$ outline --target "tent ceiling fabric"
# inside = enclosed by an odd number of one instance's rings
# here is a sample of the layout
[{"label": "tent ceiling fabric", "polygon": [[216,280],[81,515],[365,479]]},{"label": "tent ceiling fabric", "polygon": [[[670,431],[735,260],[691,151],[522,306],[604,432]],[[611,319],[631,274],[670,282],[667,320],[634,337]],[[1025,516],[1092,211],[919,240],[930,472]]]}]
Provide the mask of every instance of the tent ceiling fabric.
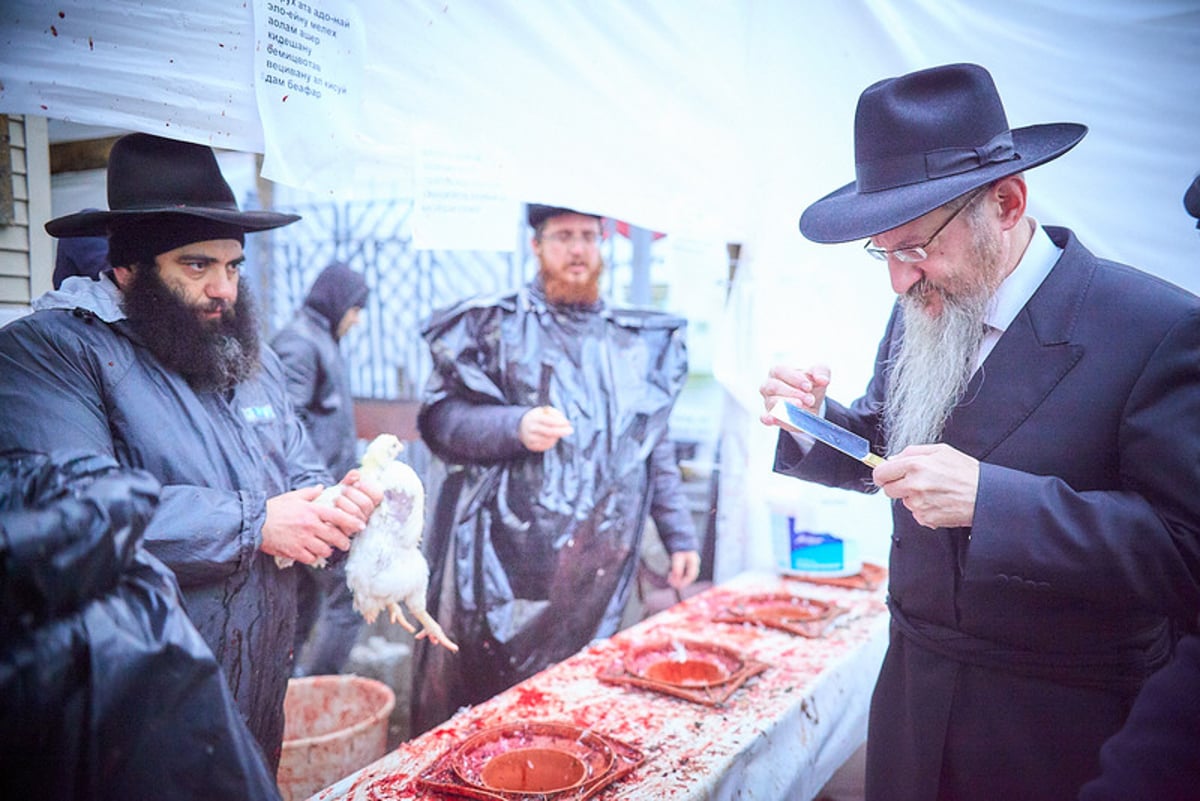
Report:
[{"label": "tent ceiling fabric", "polygon": [[262,152],[262,133],[253,87],[253,58],[255,39],[248,6],[244,3],[197,0],[182,5],[164,0],[143,3],[136,0],[64,0],[50,4],[36,0],[6,0],[0,8],[0,110],[127,130],[138,130],[231,149]]},{"label": "tent ceiling fabric", "polygon": [[[325,156],[365,183],[371,175],[393,192],[411,192],[415,150],[429,142],[453,142],[503,161],[513,196],[595,209],[660,231],[705,231],[738,242],[760,234],[765,218],[792,236],[800,209],[852,177],[851,132],[854,104],[860,90],[878,78],[952,60],[977,61],[993,71],[1014,125],[1063,119],[1087,123],[1093,132],[1071,158],[1037,176],[1034,198],[1042,215],[1074,226],[1103,252],[1147,267],[1185,285],[1198,281],[1184,265],[1180,190],[1200,167],[1200,59],[1200,10],[1194,0],[1100,0],[1084,4],[1063,0],[828,3],[609,0],[603,4],[528,0],[519,4],[343,0],[361,23],[362,98],[354,146],[328,148]],[[182,7],[167,0],[8,0],[0,14],[3,73],[0,110],[163,134],[231,149],[262,152],[265,143],[254,87],[254,2],[195,0]]]}]

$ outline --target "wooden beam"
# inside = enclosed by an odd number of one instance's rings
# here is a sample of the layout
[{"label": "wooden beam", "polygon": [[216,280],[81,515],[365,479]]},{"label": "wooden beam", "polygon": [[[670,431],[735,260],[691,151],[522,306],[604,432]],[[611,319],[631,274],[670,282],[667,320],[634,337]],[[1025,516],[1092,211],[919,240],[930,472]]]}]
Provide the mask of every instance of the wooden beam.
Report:
[{"label": "wooden beam", "polygon": [[354,409],[357,438],[370,440],[382,433],[390,433],[405,441],[413,441],[419,439],[419,433],[416,422],[417,416],[421,405],[419,401],[354,398]]},{"label": "wooden beam", "polygon": [[106,138],[58,143],[50,145],[50,164],[51,174],[98,169],[103,169],[107,167],[109,152],[113,144],[120,137],[114,136]]},{"label": "wooden beam", "polygon": [[12,141],[9,131],[9,119],[7,115],[0,115],[0,226],[10,226],[16,221],[16,214],[14,202],[13,174],[11,154]]}]

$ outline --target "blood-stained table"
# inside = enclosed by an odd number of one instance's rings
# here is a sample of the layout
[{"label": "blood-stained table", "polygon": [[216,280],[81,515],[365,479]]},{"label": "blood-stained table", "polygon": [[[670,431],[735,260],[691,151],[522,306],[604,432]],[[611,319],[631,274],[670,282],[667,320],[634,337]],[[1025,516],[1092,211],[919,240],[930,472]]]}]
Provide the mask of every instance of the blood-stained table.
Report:
[{"label": "blood-stained table", "polygon": [[[606,639],[477,706],[473,706],[312,797],[324,801],[402,801],[445,797],[423,785],[418,777],[452,749],[477,732],[502,723],[554,721],[581,727],[640,751],[645,760],[592,797],[600,801],[623,799],[808,799],[814,797],[831,775],[865,740],[868,702],[887,642],[888,615],[884,602],[886,588],[862,589],[821,585],[765,574],[742,574]],[[750,662],[768,666],[745,681],[721,703],[699,703],[641,687],[601,680],[600,674],[613,675],[639,647],[666,641],[709,644],[734,651]],[[790,593],[830,604],[844,611],[816,638],[757,623],[717,622],[744,601],[775,593]]]}]

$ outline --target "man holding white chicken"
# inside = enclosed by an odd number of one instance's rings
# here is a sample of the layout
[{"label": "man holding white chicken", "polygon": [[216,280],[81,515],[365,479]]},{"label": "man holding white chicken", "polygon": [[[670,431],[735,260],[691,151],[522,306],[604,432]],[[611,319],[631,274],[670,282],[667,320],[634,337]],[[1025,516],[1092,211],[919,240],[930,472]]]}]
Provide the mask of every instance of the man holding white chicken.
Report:
[{"label": "man holding white chicken", "polygon": [[310,564],[347,549],[382,497],[350,470],[334,505],[313,503],[330,478],[289,402],[280,360],[259,341],[257,322],[240,274],[245,233],[283,226],[299,218],[265,211],[240,211],[210,148],[134,133],[114,143],[108,164],[108,211],[85,211],[48,222],[45,229],[54,236],[106,235],[112,269],[96,281],[76,277],[34,302],[35,312],[0,329],[0,451],[14,449],[50,453],[70,449],[107,455],[126,467],[145,469],[163,484],[160,506],[146,530],[146,548],[175,572],[189,615],[220,664],[240,710],[275,775],[284,731],[283,701],[290,672],[296,608],[296,570],[278,568],[274,556]]},{"label": "man holding white chicken", "polygon": [[[435,362],[418,421],[423,440],[449,468],[427,536],[432,566],[431,585],[434,613],[463,649],[451,659],[441,650],[422,644],[414,671],[413,731],[425,731],[465,704],[478,703],[579,650],[593,639],[615,633],[632,588],[646,516],[652,517],[671,561],[669,583],[680,589],[696,579],[699,569],[697,539],[667,429],[668,417],[687,376],[685,321],[666,314],[609,307],[600,296],[602,219],[567,208],[531,205],[527,211],[540,273],[525,287],[492,299],[471,298],[433,315],[424,332]],[[446,561],[452,562],[452,591],[439,591]]]}]

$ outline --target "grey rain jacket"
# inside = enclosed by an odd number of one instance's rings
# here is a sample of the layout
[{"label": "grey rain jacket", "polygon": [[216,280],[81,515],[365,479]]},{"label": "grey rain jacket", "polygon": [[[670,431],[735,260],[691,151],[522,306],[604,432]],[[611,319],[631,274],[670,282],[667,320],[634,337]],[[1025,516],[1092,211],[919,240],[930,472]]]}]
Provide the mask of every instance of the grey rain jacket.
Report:
[{"label": "grey rain jacket", "polygon": [[328,322],[313,309],[303,306],[290,323],[275,336],[270,345],[283,362],[288,393],[296,412],[304,423],[312,443],[338,480],[356,465],[356,437],[353,404],[346,372],[337,343],[329,332]]},{"label": "grey rain jacket", "polygon": [[[610,309],[602,303],[585,310],[549,305],[537,280],[522,290],[498,298],[469,300],[434,315],[424,332],[435,362],[418,422],[424,442],[450,467],[426,534],[431,566],[431,607],[463,649],[451,659],[419,643],[414,694],[414,725],[419,732],[447,718],[459,705],[483,700],[617,630],[634,578],[646,516],[651,515],[668,552],[696,550],[697,538],[667,430],[670,413],[687,377],[685,320],[656,312]],[[520,417],[532,407],[549,404],[569,418],[575,431],[544,454],[527,451],[516,436]],[[455,584],[453,608],[438,607],[442,570],[450,558]]]},{"label": "grey rain jacket", "polygon": [[174,574],[142,548],[142,534],[158,503],[160,484],[144,471],[122,469],[109,457],[65,451],[55,455],[7,453],[0,458],[0,749],[5,767],[0,772],[0,797],[91,801],[151,799],[277,801],[281,795],[258,747],[238,712],[223,675],[210,650],[183,611]]},{"label": "grey rain jacket", "polygon": [[263,347],[261,371],[230,394],[194,391],[181,376],[164,368],[136,337],[120,309],[120,292],[107,272],[99,281],[70,277],[59,290],[35,300],[35,313],[9,323],[0,333],[0,451],[15,448],[51,453],[66,447],[111,456],[124,466],[144,469],[163,484],[160,506],[145,532],[146,548],[175,572],[188,614],[221,665],[239,708],[275,773],[283,734],[283,700],[291,667],[296,602],[294,570],[280,570],[260,548],[267,498],[298,488],[331,481],[286,396],[282,367],[274,353]]},{"label": "grey rain jacket", "polygon": [[284,364],[289,396],[315,447],[338,480],[356,465],[356,434],[353,401],[345,364],[336,339],[336,330],[349,308],[364,305],[368,292],[367,285],[360,274],[343,265],[335,263],[326,268],[314,283],[304,303],[289,323],[275,335],[270,345]]}]

